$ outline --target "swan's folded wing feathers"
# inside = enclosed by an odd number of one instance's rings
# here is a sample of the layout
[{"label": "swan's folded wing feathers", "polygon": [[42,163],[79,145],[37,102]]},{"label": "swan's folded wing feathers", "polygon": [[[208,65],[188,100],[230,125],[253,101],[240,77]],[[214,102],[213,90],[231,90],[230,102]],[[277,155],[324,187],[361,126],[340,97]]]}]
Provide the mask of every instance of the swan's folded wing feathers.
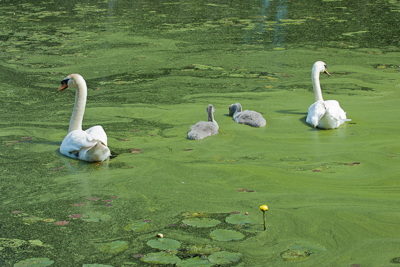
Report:
[{"label": "swan's folded wing feathers", "polygon": [[96,125],[84,131],[92,138],[92,139],[101,141],[106,147],[107,145],[107,136],[104,130],[101,125]]}]

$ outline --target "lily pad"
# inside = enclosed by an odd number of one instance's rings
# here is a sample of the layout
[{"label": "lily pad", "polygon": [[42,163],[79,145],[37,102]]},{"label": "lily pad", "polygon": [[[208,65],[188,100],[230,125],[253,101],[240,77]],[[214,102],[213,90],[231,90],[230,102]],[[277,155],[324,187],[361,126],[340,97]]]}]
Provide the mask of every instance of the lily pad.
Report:
[{"label": "lily pad", "polygon": [[34,267],[45,266],[49,266],[54,263],[54,261],[47,258],[32,258],[24,260],[23,260],[14,264],[14,267],[21,267],[25,266]]},{"label": "lily pad", "polygon": [[241,233],[236,231],[224,229],[218,229],[216,230],[215,230],[210,233],[210,237],[215,240],[220,241],[226,241],[239,240],[244,238],[244,235]]},{"label": "lily pad", "polygon": [[147,263],[162,264],[179,264],[181,261],[181,259],[174,255],[169,254],[164,252],[158,252],[154,253],[150,253],[139,259]]},{"label": "lily pad", "polygon": [[110,242],[101,246],[100,249],[101,252],[107,252],[115,254],[126,250],[127,248],[128,250],[128,242],[124,241],[112,241],[114,242]]},{"label": "lily pad", "polygon": [[213,227],[221,223],[221,221],[215,219],[201,218],[189,218],[191,219],[186,219],[182,221],[184,224],[189,225],[195,227]]},{"label": "lily pad", "polygon": [[223,249],[219,247],[211,245],[204,245],[198,244],[196,245],[190,245],[182,247],[179,250],[178,256],[182,258],[192,258],[198,256],[207,257],[214,252],[223,251]]},{"label": "lily pad", "polygon": [[22,218],[22,221],[26,224],[31,224],[36,222],[43,219],[41,219],[41,218],[33,216],[28,216],[30,217],[26,217]]},{"label": "lily pad", "polygon": [[210,255],[209,258],[208,258],[211,263],[220,265],[224,264],[228,264],[233,263],[238,261],[242,258],[242,254],[240,253],[235,253],[226,251],[222,251],[220,252],[216,252]]},{"label": "lily pad", "polygon": [[153,248],[159,249],[162,250],[174,250],[180,248],[181,244],[179,241],[173,239],[165,238],[159,238],[157,239],[149,240],[147,243],[147,245]]},{"label": "lily pad", "polygon": [[177,264],[178,267],[188,267],[186,266],[195,267],[206,267],[215,265],[208,260],[202,259],[198,257],[194,257],[196,258],[191,258],[184,260]]},{"label": "lily pad", "polygon": [[137,232],[144,231],[148,230],[150,228],[150,224],[147,222],[143,221],[139,221],[137,222],[136,222],[126,225],[124,228],[125,231],[133,231]]},{"label": "lily pad", "polygon": [[309,257],[311,254],[310,252],[306,250],[294,249],[287,249],[287,250],[281,253],[281,257],[286,261],[298,261],[303,260]]},{"label": "lily pad", "polygon": [[326,248],[322,246],[313,244],[309,242],[296,242],[296,243],[292,245],[286,250],[281,253],[281,257],[286,261],[296,261],[303,260],[307,258],[312,254],[320,252],[326,252]]},{"label": "lily pad", "polygon": [[241,225],[248,224],[253,224],[256,222],[247,215],[243,214],[232,214],[226,218],[226,222],[233,224]]}]

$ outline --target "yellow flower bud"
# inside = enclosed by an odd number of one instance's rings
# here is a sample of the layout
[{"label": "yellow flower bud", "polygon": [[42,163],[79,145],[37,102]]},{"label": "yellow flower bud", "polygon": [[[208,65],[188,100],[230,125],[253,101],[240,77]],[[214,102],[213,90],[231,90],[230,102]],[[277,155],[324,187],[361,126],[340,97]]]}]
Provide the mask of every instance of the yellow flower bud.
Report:
[{"label": "yellow flower bud", "polygon": [[260,210],[264,212],[264,211],[268,211],[268,206],[266,205],[262,205],[261,207],[260,205]]}]

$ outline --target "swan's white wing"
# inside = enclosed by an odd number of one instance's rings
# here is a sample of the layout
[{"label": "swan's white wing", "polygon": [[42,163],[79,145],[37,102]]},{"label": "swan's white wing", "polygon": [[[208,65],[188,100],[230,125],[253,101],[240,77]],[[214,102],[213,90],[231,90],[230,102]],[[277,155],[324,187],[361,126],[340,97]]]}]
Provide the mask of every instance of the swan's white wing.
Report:
[{"label": "swan's white wing", "polygon": [[60,147],[60,153],[73,158],[88,161],[102,161],[106,159],[110,156],[110,152],[107,146],[101,140],[95,139],[87,131],[76,130],[70,132],[64,139]]},{"label": "swan's white wing", "polygon": [[337,128],[346,121],[350,121],[347,117],[345,112],[344,111],[340,106],[339,102],[335,100],[327,100],[329,101],[325,101],[326,111],[323,117],[320,119],[318,127],[326,129],[333,129]]},{"label": "swan's white wing", "polygon": [[89,134],[93,139],[98,140],[105,144],[107,147],[107,136],[104,130],[101,125],[96,125],[86,130],[85,132]]},{"label": "swan's white wing", "polygon": [[309,107],[309,111],[307,117],[305,121],[314,127],[318,127],[324,129],[333,129],[337,128],[346,121],[350,121],[346,116],[346,114],[340,106],[338,101],[334,100],[323,101],[325,102],[319,101],[314,103]]},{"label": "swan's white wing", "polygon": [[319,101],[315,102],[309,107],[307,116],[306,121],[309,124],[314,127],[315,127],[319,126],[319,122],[322,117],[324,116],[326,109],[325,110],[325,105],[323,101]]}]

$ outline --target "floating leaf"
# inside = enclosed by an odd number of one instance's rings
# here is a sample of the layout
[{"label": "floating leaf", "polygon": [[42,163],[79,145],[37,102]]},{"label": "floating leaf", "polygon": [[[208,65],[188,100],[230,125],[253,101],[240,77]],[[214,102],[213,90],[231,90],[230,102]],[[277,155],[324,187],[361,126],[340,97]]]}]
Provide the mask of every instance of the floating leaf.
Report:
[{"label": "floating leaf", "polygon": [[216,252],[210,255],[208,258],[211,263],[216,264],[222,265],[223,264],[228,264],[239,261],[242,257],[242,254],[240,253],[234,253],[226,251],[222,251],[220,252]]},{"label": "floating leaf", "polygon": [[198,257],[194,257],[196,258],[191,258],[184,260],[177,264],[178,267],[184,267],[188,266],[193,267],[204,267],[213,266],[214,264],[207,260],[202,259]]},{"label": "floating leaf", "polygon": [[293,249],[289,249],[281,253],[281,257],[286,261],[296,261],[303,260],[307,258],[308,258],[311,253],[310,252],[306,250]]},{"label": "floating leaf", "polygon": [[140,222],[136,222],[126,225],[124,228],[125,231],[136,231],[134,232],[144,231],[148,230],[150,228],[150,224],[148,222],[142,221],[138,221]]},{"label": "floating leaf", "polygon": [[80,218],[84,216],[80,214],[79,214],[72,214],[68,216],[71,218]]},{"label": "floating leaf", "polygon": [[186,219],[182,221],[185,224],[195,227],[213,227],[221,223],[221,221],[215,219],[201,218],[189,218],[191,219]]},{"label": "floating leaf", "polygon": [[140,259],[145,262],[149,263],[160,264],[177,264],[181,262],[181,259],[174,255],[168,254],[164,252],[158,252],[156,253],[150,253],[141,258]]},{"label": "floating leaf", "polygon": [[100,249],[101,252],[117,253],[124,251],[127,249],[128,249],[128,242],[124,241],[112,241],[114,242],[110,242],[101,246]]},{"label": "floating leaf", "polygon": [[59,221],[55,222],[55,225],[63,226],[69,224],[69,221]]},{"label": "floating leaf", "polygon": [[223,249],[219,247],[211,245],[203,245],[200,244],[196,245],[191,245],[179,248],[179,253],[178,255],[182,258],[191,258],[195,257],[200,256],[203,258],[207,257],[211,254],[215,252],[222,251]]},{"label": "floating leaf", "polygon": [[226,218],[226,222],[233,224],[241,225],[248,224],[253,224],[256,222],[247,215],[243,214],[232,214]]},{"label": "floating leaf", "polygon": [[209,213],[199,212],[184,212],[186,213],[182,213],[181,216],[186,217],[209,217],[210,215]]},{"label": "floating leaf", "polygon": [[303,260],[309,257],[311,254],[321,252],[326,252],[326,248],[319,245],[316,245],[309,242],[296,242],[295,244],[291,246],[286,250],[281,253],[281,257],[286,261],[296,261]]},{"label": "floating leaf", "polygon": [[244,236],[242,233],[236,231],[224,229],[218,229],[216,230],[215,230],[210,233],[210,237],[215,240],[220,241],[226,241],[239,240],[245,237]]},{"label": "floating leaf", "polygon": [[42,219],[39,218],[34,216],[29,216],[31,217],[26,217],[22,218],[22,220],[25,224],[29,224],[34,223]]},{"label": "floating leaf", "polygon": [[54,263],[54,261],[47,258],[32,258],[24,260],[23,260],[14,264],[14,267],[21,267],[25,266],[34,267],[45,266],[49,266]]},{"label": "floating leaf", "polygon": [[180,248],[181,244],[179,241],[173,239],[165,238],[160,238],[156,239],[148,240],[147,245],[150,246],[150,247],[162,250],[174,250]]}]

